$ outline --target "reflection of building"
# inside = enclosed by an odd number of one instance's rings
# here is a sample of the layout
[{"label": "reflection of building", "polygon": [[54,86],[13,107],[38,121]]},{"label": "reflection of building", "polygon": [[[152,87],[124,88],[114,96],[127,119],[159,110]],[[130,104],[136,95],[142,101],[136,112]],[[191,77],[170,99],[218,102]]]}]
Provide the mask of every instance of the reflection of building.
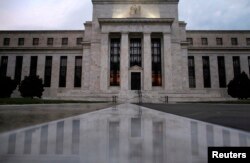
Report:
[{"label": "reflection of building", "polygon": [[42,162],[68,162],[73,163],[77,162],[100,163],[116,163],[121,162],[128,163],[184,163],[200,163],[207,162],[207,146],[250,146],[250,134],[245,132],[240,131],[218,126],[180,117],[129,104],[124,104],[117,107],[86,114],[80,116],[23,129],[0,135],[1,148],[0,149],[0,162],[6,162],[10,163],[15,162],[25,163]]},{"label": "reflection of building", "polygon": [[186,23],[178,20],[178,0],[139,0],[135,3],[131,0],[93,0],[93,21],[85,23],[85,30],[75,31],[0,31],[0,43],[1,75],[6,74],[19,81],[27,75],[38,75],[43,78],[46,89],[44,96],[48,98],[111,100],[111,96],[118,96],[120,101],[133,101],[137,96],[135,90],[141,89],[145,101],[152,102],[160,102],[167,96],[172,100],[214,100],[227,97],[225,89],[228,82],[243,70],[249,75],[250,61],[250,31],[185,31]]}]

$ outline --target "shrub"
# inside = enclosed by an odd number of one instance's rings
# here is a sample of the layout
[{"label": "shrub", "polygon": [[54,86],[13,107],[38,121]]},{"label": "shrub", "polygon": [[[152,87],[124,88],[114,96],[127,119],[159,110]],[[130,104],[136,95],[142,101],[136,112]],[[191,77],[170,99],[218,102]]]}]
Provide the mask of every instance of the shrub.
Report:
[{"label": "shrub", "polygon": [[245,72],[242,72],[237,78],[236,76],[233,80],[232,79],[228,85],[228,93],[231,97],[236,98],[242,99],[246,99],[250,97],[250,80]]},{"label": "shrub", "polygon": [[36,97],[41,98],[44,90],[43,80],[38,77],[40,76],[28,76],[28,77],[26,76],[22,82],[21,80],[21,83],[19,87],[19,91],[20,91],[22,97],[29,97],[31,98]]},{"label": "shrub", "polygon": [[16,88],[17,87],[17,83],[9,77],[5,76],[0,76],[0,98],[9,98],[13,92]]}]

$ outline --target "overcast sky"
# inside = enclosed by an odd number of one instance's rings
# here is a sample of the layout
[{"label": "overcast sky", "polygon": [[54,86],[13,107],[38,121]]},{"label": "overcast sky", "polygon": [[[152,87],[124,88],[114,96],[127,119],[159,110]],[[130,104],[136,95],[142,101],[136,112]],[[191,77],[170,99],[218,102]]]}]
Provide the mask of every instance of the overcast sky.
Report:
[{"label": "overcast sky", "polygon": [[[67,29],[83,29],[83,22],[92,20],[92,5],[91,0],[0,0],[0,30],[32,30]],[[250,30],[250,0],[180,0],[179,13],[180,20],[186,21],[188,25],[187,29],[235,29]]]}]

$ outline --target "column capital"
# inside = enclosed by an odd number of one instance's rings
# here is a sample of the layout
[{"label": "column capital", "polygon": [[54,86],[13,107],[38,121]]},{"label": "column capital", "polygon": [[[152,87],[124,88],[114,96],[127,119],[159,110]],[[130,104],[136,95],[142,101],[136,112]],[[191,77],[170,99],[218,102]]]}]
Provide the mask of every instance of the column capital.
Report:
[{"label": "column capital", "polygon": [[128,35],[130,33],[126,31],[124,33],[124,31],[120,33],[123,35]]},{"label": "column capital", "polygon": [[151,35],[151,32],[143,32],[143,35]]}]

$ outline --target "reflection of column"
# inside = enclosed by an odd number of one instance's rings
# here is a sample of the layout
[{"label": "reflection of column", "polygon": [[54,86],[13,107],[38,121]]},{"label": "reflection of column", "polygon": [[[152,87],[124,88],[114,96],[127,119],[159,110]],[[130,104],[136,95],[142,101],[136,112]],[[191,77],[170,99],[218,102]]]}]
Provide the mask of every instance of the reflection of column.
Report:
[{"label": "reflection of column", "polygon": [[40,144],[40,154],[47,154],[48,139],[48,125],[44,125],[46,126],[42,126],[41,129]]},{"label": "reflection of column", "polygon": [[163,132],[163,123],[161,122],[154,122],[153,125],[153,158],[155,162],[163,163],[164,161],[164,149]]},{"label": "reflection of column", "polygon": [[101,72],[100,87],[102,91],[106,91],[108,88],[108,84],[109,86],[108,81],[109,81],[108,79],[108,75],[109,73],[108,74],[109,67],[108,69],[109,61],[108,63],[109,54],[108,56],[109,38],[109,34],[107,33],[102,33],[101,38]]},{"label": "reflection of column", "polygon": [[55,153],[56,139],[56,130],[57,124],[55,123],[53,123],[49,125],[48,128],[48,140],[47,153],[51,154],[52,155],[56,154]]},{"label": "reflection of column", "polygon": [[80,136],[80,120],[73,120],[72,127],[72,143],[71,147],[72,151],[71,153],[74,154],[79,154],[79,150]]},{"label": "reflection of column", "polygon": [[150,119],[148,119],[144,121],[144,126],[146,126],[146,129],[143,130],[144,140],[143,138],[144,150],[145,150],[144,153],[146,153],[146,157],[145,158],[144,163],[151,163],[155,162],[153,160],[153,127],[152,120]]},{"label": "reflection of column", "polygon": [[71,151],[72,145],[72,126],[73,128],[72,124],[72,120],[65,120],[64,123],[64,129],[63,134],[64,132],[63,143],[63,154],[66,155],[71,155],[72,151],[71,153],[72,149]]},{"label": "reflection of column", "polygon": [[144,75],[144,90],[152,90],[152,63],[151,50],[151,46],[150,33],[144,33],[144,52],[143,50],[144,55],[143,59],[144,65],[143,63]]},{"label": "reflection of column", "polygon": [[212,125],[207,125],[206,128],[207,143],[208,148],[209,147],[214,146],[214,129]]},{"label": "reflection of column", "polygon": [[198,123],[193,121],[191,121],[191,140],[192,154],[193,156],[197,156],[199,155],[199,151],[198,136]]},{"label": "reflection of column", "polygon": [[119,122],[109,122],[109,162],[111,163],[115,163],[119,162],[119,145],[120,147],[119,142]]},{"label": "reflection of column", "polygon": [[57,123],[56,136],[56,149],[55,153],[58,154],[63,154],[63,150],[64,134],[64,121],[60,122]]},{"label": "reflection of column", "polygon": [[8,144],[8,154],[15,154],[16,142],[16,134],[14,133],[15,134],[11,134],[9,135]]},{"label": "reflection of column", "polygon": [[171,90],[173,85],[172,80],[173,80],[172,77],[172,59],[171,42],[171,37],[170,33],[164,33],[163,37],[164,39],[164,82],[165,90]]},{"label": "reflection of column", "polygon": [[131,139],[128,139],[130,126],[129,127],[129,123],[130,125],[128,117],[124,116],[125,117],[121,117],[120,126],[120,148],[119,146],[120,150],[120,163],[128,163],[129,161],[129,140]]},{"label": "reflection of column", "polygon": [[223,129],[222,132],[223,142],[223,146],[227,146],[226,147],[230,146],[231,142],[230,137],[230,132],[227,130]]},{"label": "reflection of column", "polygon": [[128,74],[129,62],[129,58],[128,51],[129,53],[128,46],[128,33],[122,33],[121,42],[121,63],[120,61],[121,65],[121,89],[124,90],[128,90]]},{"label": "reflection of column", "polygon": [[31,130],[27,130],[25,133],[24,146],[24,152],[22,153],[27,154],[31,154],[32,140],[32,135],[34,131],[34,129],[29,129]]}]

